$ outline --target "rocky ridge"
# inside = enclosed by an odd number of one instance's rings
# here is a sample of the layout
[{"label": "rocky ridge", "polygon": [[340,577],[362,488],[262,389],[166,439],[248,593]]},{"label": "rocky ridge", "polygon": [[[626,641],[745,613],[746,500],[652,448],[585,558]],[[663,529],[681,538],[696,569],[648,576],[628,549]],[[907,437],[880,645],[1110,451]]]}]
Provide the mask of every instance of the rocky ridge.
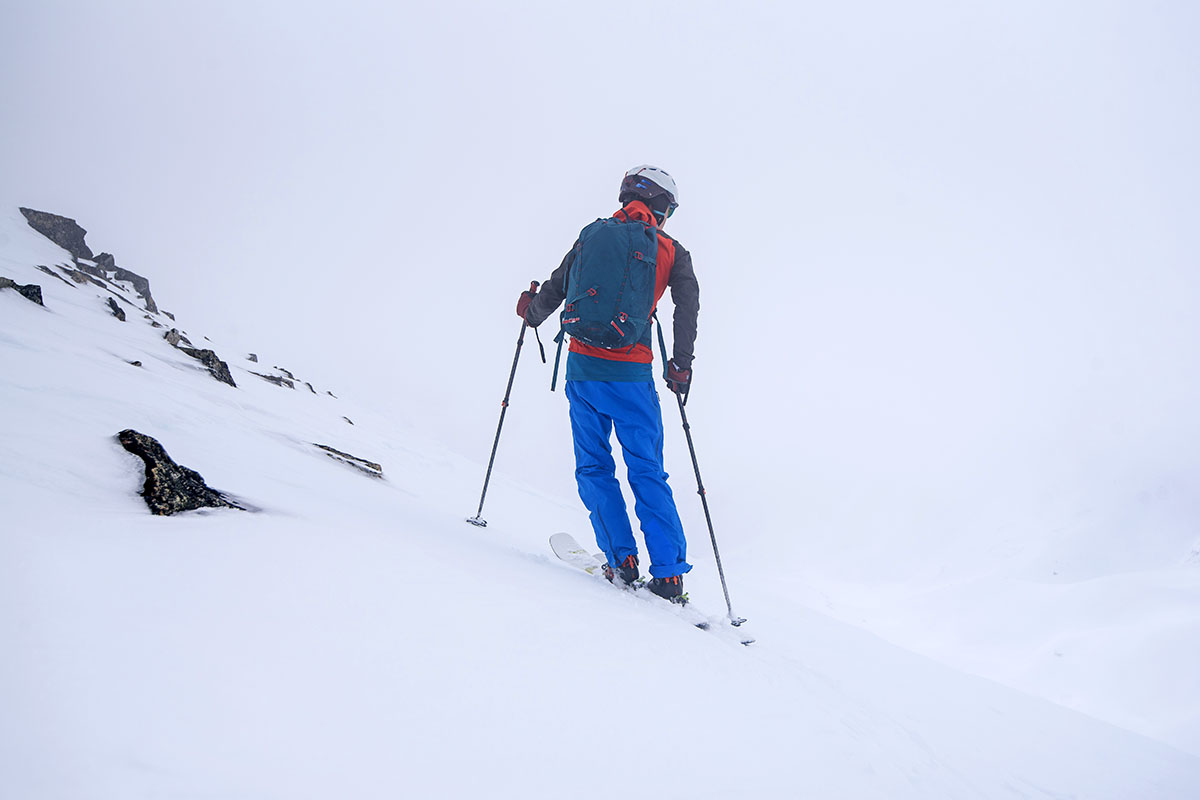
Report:
[{"label": "rocky ridge", "polygon": [[[183,329],[160,321],[165,317],[172,324],[176,316],[159,308],[151,293],[149,279],[117,265],[115,257],[107,252],[96,256],[86,242],[86,232],[75,220],[46,212],[20,208],[29,226],[69,253],[71,262],[28,265],[73,289],[97,289],[106,314],[119,322],[133,324],[140,318],[151,327],[166,330],[158,341],[198,361],[215,380],[238,390],[231,366],[212,349],[196,347]],[[141,494],[152,514],[167,515],[203,508],[223,508],[246,509],[222,493],[207,486],[200,474],[173,461],[157,439],[128,427],[115,436],[123,447],[143,460],[146,474]],[[383,480],[383,466],[329,445],[314,445],[315,452],[375,479]],[[259,365],[260,373],[241,366],[237,368],[283,388],[293,389],[301,382],[313,396],[320,395],[314,386],[283,367],[273,366],[269,372]],[[45,308],[42,286],[21,283],[0,275],[0,290],[11,289]],[[126,363],[144,369],[155,362],[125,359]],[[251,354],[244,360],[257,365],[258,356]],[[49,294],[62,298],[63,288]],[[274,467],[285,471],[288,465],[282,464]],[[336,399],[331,391],[323,394]],[[352,425],[347,417],[339,417]]]}]

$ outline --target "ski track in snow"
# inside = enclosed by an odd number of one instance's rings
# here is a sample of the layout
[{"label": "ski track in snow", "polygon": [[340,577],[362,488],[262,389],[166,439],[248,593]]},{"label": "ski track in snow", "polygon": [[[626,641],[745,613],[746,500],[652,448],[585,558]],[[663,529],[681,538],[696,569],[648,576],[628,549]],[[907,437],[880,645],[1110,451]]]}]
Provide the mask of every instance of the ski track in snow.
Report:
[{"label": "ski track in snow", "polygon": [[[0,446],[0,642],[0,796],[39,798],[605,797],[631,791],[667,797],[978,798],[1184,798],[1200,796],[1200,758],[912,653],[797,602],[744,588],[735,609],[749,617],[759,642],[751,647],[695,629],[668,609],[620,593],[555,561],[545,544],[548,534],[568,527],[583,542],[589,529],[584,512],[524,487],[499,459],[480,530],[462,523],[474,511],[484,465],[458,457],[405,421],[403,407],[377,411],[349,400],[276,387],[252,375],[242,347],[204,342],[230,364],[238,389],[218,383],[137,314],[123,324],[111,317],[98,286],[70,286],[34,269],[70,260],[65,253],[29,229],[15,209],[0,214],[0,275],[43,286],[46,309],[0,290],[0,404],[6,423]],[[150,517],[139,497],[141,466],[113,440],[127,426],[159,439],[172,457],[261,512],[210,511],[165,518]],[[723,604],[711,566],[699,558],[688,589],[697,605],[714,614]],[[383,465],[384,479],[372,479],[310,447],[322,443]]]}]

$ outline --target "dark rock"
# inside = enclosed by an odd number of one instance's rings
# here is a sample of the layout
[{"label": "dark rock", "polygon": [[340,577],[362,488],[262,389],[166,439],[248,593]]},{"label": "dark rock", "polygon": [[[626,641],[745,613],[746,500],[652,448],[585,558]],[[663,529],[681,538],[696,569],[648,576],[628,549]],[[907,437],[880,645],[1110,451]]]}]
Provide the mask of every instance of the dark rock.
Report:
[{"label": "dark rock", "polygon": [[314,443],[314,446],[324,451],[326,455],[338,462],[345,464],[376,478],[383,478],[382,465],[352,455],[325,445]]},{"label": "dark rock", "polygon": [[337,399],[336,395],[335,395],[330,391],[327,390],[326,393],[329,396],[335,398],[333,399]]},{"label": "dark rock", "polygon": [[30,284],[28,285],[21,285],[10,279],[5,277],[0,277],[0,289],[9,288],[13,289],[29,300],[41,306],[44,306],[41,289],[39,285]]},{"label": "dark rock", "polygon": [[185,335],[181,334],[179,330],[172,328],[163,337],[168,343],[177,348],[182,344],[190,347],[192,344]]},{"label": "dark rock", "polygon": [[126,321],[126,314],[119,306],[114,298],[109,297],[107,303],[111,310],[113,315],[121,321]]},{"label": "dark rock", "polygon": [[355,425],[354,424],[351,419],[345,416],[343,416],[343,418],[348,424],[353,425]]},{"label": "dark rock", "polygon": [[251,371],[251,374],[255,375],[278,386],[294,389],[294,383],[288,379],[278,376],[265,375],[263,374]]},{"label": "dark rock", "polygon": [[45,212],[24,208],[19,208],[30,226],[78,258],[92,259],[93,255],[85,242],[86,230],[82,229],[74,220]]},{"label": "dark rock", "polygon": [[168,515],[201,508],[226,508],[245,509],[229,501],[219,492],[207,486],[200,474],[173,461],[159,442],[130,428],[117,433],[117,439],[126,450],[142,459],[145,467],[145,480],[141,495],[154,515]]},{"label": "dark rock", "polygon": [[107,288],[105,283],[82,271],[59,265],[59,268],[77,284],[89,283],[102,288]]},{"label": "dark rock", "polygon": [[176,319],[175,315],[170,312],[164,310],[160,313],[162,313],[174,322]]},{"label": "dark rock", "polygon": [[96,265],[95,269],[89,269],[87,265],[82,263],[77,264],[80,268],[92,274],[107,280],[124,281],[132,284],[138,295],[143,299],[146,310],[152,313],[160,313],[152,296],[148,279],[131,271],[117,266],[113,255],[108,253],[102,253],[93,259]]},{"label": "dark rock", "polygon": [[52,276],[61,281],[65,284],[74,288],[74,284],[73,283],[44,265],[38,265],[37,269],[47,274]]},{"label": "dark rock", "polygon": [[178,347],[181,351],[199,360],[206,366],[213,377],[222,382],[236,388],[236,384],[233,379],[227,363],[220,359],[212,349],[197,349],[189,347]]},{"label": "dark rock", "polygon": [[305,382],[305,384],[310,390],[313,394],[317,394],[316,390],[315,389],[312,385],[311,383]]},{"label": "dark rock", "polygon": [[146,310],[152,313],[158,313],[158,309],[150,291],[149,280],[130,271],[117,267],[113,276],[114,280],[126,281],[132,284],[139,295],[144,301]]},{"label": "dark rock", "polygon": [[288,378],[292,380],[296,380],[294,375],[288,370],[278,366],[272,367],[278,370],[284,374]]},{"label": "dark rock", "polygon": [[41,287],[38,285],[30,284],[16,288],[23,296],[39,305],[44,306]]},{"label": "dark rock", "polygon": [[[233,379],[227,363],[220,359],[212,349],[199,349],[192,347],[190,341],[176,329],[172,328],[164,335],[164,339],[173,346],[188,355],[202,362],[213,377],[222,382],[236,388],[236,384]],[[151,323],[158,327],[157,323]]]},{"label": "dark rock", "polygon": [[140,367],[144,366],[140,360],[136,360],[134,361],[129,361],[128,363],[133,366]]},{"label": "dark rock", "polygon": [[106,271],[100,266],[86,259],[73,258],[73,262],[77,268],[79,270],[101,280],[107,281],[108,275]]},{"label": "dark rock", "polygon": [[258,362],[258,357],[255,353],[250,353],[247,357],[248,361],[256,363]]}]

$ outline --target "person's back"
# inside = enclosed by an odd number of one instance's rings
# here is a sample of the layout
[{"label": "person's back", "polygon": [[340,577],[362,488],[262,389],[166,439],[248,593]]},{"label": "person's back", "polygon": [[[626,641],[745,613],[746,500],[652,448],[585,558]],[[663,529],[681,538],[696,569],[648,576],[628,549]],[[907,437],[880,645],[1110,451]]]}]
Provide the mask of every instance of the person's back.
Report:
[{"label": "person's back", "polygon": [[[682,600],[682,575],[692,568],[686,561],[686,540],[663,466],[663,428],[658,396],[653,385],[651,333],[649,324],[633,346],[607,347],[572,337],[567,361],[565,390],[569,399],[579,493],[588,510],[598,544],[608,560],[607,576],[631,584],[639,578],[637,546],[617,479],[610,441],[613,428],[621,445],[638,516],[650,558],[651,590],[669,599]],[[657,240],[652,308],[669,286],[675,310],[673,321],[673,357],[666,367],[666,381],[671,390],[685,395],[689,389],[699,306],[699,291],[689,252],[661,229],[677,207],[678,193],[673,179],[661,169],[645,166],[630,170],[622,181],[619,199],[622,206],[613,216],[614,221],[644,224]],[[522,293],[516,312],[535,328],[552,314],[567,296],[570,271],[581,250],[578,240],[538,294]]]}]

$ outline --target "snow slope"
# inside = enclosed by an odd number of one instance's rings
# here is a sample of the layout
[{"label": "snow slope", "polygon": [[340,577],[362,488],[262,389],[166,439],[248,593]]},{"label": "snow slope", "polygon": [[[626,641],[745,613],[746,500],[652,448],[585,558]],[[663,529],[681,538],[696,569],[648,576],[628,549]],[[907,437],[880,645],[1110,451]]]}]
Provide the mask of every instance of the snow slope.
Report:
[{"label": "snow slope", "polygon": [[[0,797],[58,798],[602,797],[631,792],[670,797],[975,798],[1187,798],[1200,794],[1200,758],[912,653],[787,598],[787,587],[738,587],[760,643],[748,649],[690,627],[642,598],[626,595],[552,560],[545,537],[566,526],[585,540],[588,522],[573,497],[545,497],[502,472],[492,483],[482,531],[462,523],[475,509],[484,464],[454,455],[406,417],[402,398],[375,398],[376,408],[306,374],[318,391],[281,389],[254,376],[244,355],[254,344],[208,343],[231,365],[238,388],[218,383],[136,314],[123,324],[111,316],[96,287],[67,285],[35,269],[70,260],[64,252],[28,228],[14,208],[0,211],[0,275],[43,286],[46,308],[0,290],[0,509],[0,709]],[[255,509],[152,518],[138,496],[141,464],[117,445],[113,435],[127,426],[157,437],[175,459]],[[703,542],[695,538],[694,601],[714,614],[722,607]],[[375,480],[325,457],[311,443],[323,443],[383,464],[385,479]]]}]

